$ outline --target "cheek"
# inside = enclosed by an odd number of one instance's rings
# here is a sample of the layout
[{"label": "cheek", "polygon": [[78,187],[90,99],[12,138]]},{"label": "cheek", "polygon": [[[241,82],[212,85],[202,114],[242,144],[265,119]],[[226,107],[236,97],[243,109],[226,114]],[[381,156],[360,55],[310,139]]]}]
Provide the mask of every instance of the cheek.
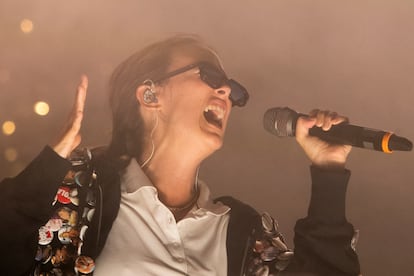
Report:
[{"label": "cheek", "polygon": [[198,101],[192,97],[181,95],[177,95],[172,98],[170,104],[164,109],[164,113],[167,119],[173,126],[180,125],[189,126],[195,123],[198,123],[200,118],[202,108],[200,102],[196,102]]},{"label": "cheek", "polygon": [[171,97],[172,102],[173,106],[189,111],[196,111],[199,113],[204,109],[209,95],[208,91],[201,89],[194,85],[178,91],[173,95]]},{"label": "cheek", "polygon": [[201,116],[211,93],[211,90],[198,78],[191,78],[180,83],[171,83],[167,90],[162,91],[163,94],[159,96],[163,98],[163,110],[166,116],[179,117],[183,120],[183,117],[188,117],[187,119],[192,120],[197,119]]}]

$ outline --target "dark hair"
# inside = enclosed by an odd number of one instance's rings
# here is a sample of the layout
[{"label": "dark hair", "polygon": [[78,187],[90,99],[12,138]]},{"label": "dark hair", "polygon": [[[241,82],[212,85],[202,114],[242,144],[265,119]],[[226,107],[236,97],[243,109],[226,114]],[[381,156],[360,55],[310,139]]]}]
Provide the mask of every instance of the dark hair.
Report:
[{"label": "dark hair", "polygon": [[210,61],[221,66],[216,53],[197,36],[191,35],[177,35],[152,44],[134,54],[121,63],[114,71],[111,77],[109,85],[109,100],[112,113],[112,138],[108,149],[108,153],[111,159],[117,162],[120,168],[125,167],[132,157],[139,157],[142,152],[144,127],[143,119],[139,115],[139,103],[136,98],[135,93],[138,86],[148,79],[157,79],[166,74],[171,62],[173,55],[180,51],[185,53],[187,50],[196,53],[202,59],[206,61]]}]

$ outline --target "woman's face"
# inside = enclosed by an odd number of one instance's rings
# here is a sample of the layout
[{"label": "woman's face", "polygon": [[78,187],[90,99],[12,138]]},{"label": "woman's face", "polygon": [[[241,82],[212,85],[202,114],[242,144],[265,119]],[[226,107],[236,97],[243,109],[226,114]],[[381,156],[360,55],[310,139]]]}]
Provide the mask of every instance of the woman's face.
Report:
[{"label": "woman's face", "polygon": [[[216,89],[212,88],[200,79],[199,68],[197,67],[170,78],[165,84],[161,86],[160,96],[162,99],[162,105],[160,111],[160,118],[164,123],[164,139],[173,139],[172,145],[176,145],[174,142],[184,143],[186,147],[210,154],[221,147],[225,131],[232,106],[229,96],[230,92],[230,88],[226,85]],[[196,58],[184,55],[178,55],[173,58],[168,73],[194,63],[202,61]]]}]

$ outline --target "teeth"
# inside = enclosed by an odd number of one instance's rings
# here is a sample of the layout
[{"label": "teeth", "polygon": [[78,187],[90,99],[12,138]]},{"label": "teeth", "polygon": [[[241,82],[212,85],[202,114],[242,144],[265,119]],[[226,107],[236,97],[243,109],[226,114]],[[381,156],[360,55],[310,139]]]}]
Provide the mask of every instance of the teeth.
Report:
[{"label": "teeth", "polygon": [[222,119],[224,118],[224,114],[225,112],[223,108],[219,106],[213,105],[209,105],[205,108],[204,112],[208,112],[209,110],[214,111],[215,114],[218,119]]}]

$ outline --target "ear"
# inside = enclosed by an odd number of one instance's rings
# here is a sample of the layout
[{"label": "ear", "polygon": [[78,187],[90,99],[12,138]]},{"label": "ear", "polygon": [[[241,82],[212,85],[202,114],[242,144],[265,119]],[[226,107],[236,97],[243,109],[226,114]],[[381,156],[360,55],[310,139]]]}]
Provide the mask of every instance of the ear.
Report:
[{"label": "ear", "polygon": [[136,97],[141,106],[142,107],[151,109],[158,108],[160,107],[160,103],[158,101],[157,94],[155,90],[155,85],[151,82],[146,82],[137,87],[136,92]]}]

